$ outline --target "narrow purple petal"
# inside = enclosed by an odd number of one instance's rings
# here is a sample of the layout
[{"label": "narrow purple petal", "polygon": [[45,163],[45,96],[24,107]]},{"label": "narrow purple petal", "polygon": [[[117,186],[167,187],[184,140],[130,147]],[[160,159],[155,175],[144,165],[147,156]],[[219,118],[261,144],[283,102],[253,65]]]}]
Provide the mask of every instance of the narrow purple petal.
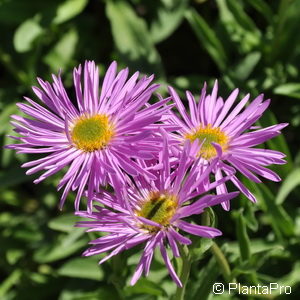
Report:
[{"label": "narrow purple petal", "polygon": [[219,230],[218,229],[206,226],[191,224],[182,220],[180,220],[176,222],[176,226],[182,230],[192,234],[204,237],[211,238],[222,235],[222,232]]}]

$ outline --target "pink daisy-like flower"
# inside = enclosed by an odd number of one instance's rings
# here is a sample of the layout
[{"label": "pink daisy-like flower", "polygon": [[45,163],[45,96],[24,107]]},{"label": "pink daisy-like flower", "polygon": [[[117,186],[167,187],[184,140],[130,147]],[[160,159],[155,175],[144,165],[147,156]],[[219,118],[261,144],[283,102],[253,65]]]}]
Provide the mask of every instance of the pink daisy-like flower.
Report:
[{"label": "pink daisy-like flower", "polygon": [[134,176],[141,174],[152,177],[151,173],[141,168],[132,158],[151,159],[157,150],[154,136],[147,144],[147,137],[151,136],[154,125],[169,108],[166,104],[168,99],[163,100],[151,105],[147,103],[153,92],[158,88],[158,84],[150,84],[154,76],[139,78],[138,72],[128,79],[128,68],[124,69],[117,73],[117,63],[113,62],[106,73],[102,85],[101,91],[99,95],[99,72],[94,62],[87,61],[84,66],[83,73],[81,65],[74,69],[73,76],[76,97],[76,101],[71,101],[64,87],[60,76],[53,75],[53,84],[37,78],[42,89],[33,86],[33,91],[42,102],[44,106],[26,97],[28,104],[18,103],[19,109],[31,118],[12,115],[15,130],[21,137],[11,137],[22,142],[6,146],[21,153],[40,153],[47,154],[45,157],[25,163],[21,167],[30,167],[26,174],[32,174],[42,170],[46,170],[34,183],[39,182],[69,165],[69,169],[59,183],[58,189],[64,188],[60,203],[61,208],[70,190],[77,190],[77,195],[75,201],[75,209],[79,209],[80,199],[86,186],[88,191],[88,210],[91,211],[91,204],[90,197],[94,191],[98,191],[100,185],[106,184],[111,174],[123,170]]},{"label": "pink daisy-like flower", "polygon": [[190,142],[186,142],[178,162],[177,168],[171,167],[167,141],[165,137],[163,149],[160,153],[156,180],[149,180],[140,175],[133,180],[127,179],[127,183],[121,182],[115,185],[115,195],[105,191],[94,197],[95,202],[100,202],[101,206],[93,205],[98,210],[89,214],[85,212],[76,212],[79,216],[92,219],[92,221],[82,221],[77,223],[76,227],[88,227],[88,231],[109,233],[90,242],[93,246],[84,252],[84,257],[112,251],[99,262],[102,263],[111,257],[142,243],[146,244],[130,284],[135,284],[142,274],[148,275],[155,248],[158,246],[171,276],[178,286],[182,285],[172,265],[166,250],[166,245],[170,247],[174,257],[180,257],[178,244],[189,245],[192,241],[183,235],[180,231],[207,238],[213,238],[222,234],[220,230],[214,228],[190,223],[181,219],[203,212],[204,208],[227,201],[235,197],[240,192],[225,193],[221,195],[205,195],[194,201],[193,199],[200,196],[201,192],[196,189],[199,185],[203,185],[203,192],[214,188],[228,179],[224,177],[221,181],[208,184],[204,184],[211,170],[219,159],[214,159],[209,168],[201,168],[196,161],[192,166],[189,157],[193,152],[195,142],[191,146]]},{"label": "pink daisy-like flower", "polygon": [[[175,103],[182,118],[179,118],[173,113],[168,114],[166,118],[169,123],[176,124],[182,128],[171,136],[180,144],[187,140],[193,141],[198,139],[203,145],[197,155],[202,157],[202,165],[209,165],[213,159],[217,157],[217,148],[219,147],[222,152],[220,160],[212,170],[217,180],[221,179],[225,174],[228,175],[236,170],[254,182],[260,183],[261,181],[256,174],[273,181],[281,181],[280,177],[273,171],[264,167],[273,164],[283,164],[287,162],[283,159],[286,155],[277,151],[259,148],[255,147],[280,134],[280,130],[287,126],[287,123],[279,124],[260,129],[252,126],[262,115],[268,107],[270,103],[270,99],[263,101],[263,95],[260,95],[245,107],[249,99],[249,94],[244,97],[237,105],[233,107],[234,102],[238,96],[239,90],[235,89],[225,101],[217,95],[218,89],[218,84],[216,80],[211,94],[206,95],[206,83],[203,88],[197,105],[192,93],[186,90],[186,96],[188,101],[190,114],[188,114],[183,104],[175,90],[169,86],[169,92]],[[254,196],[234,174],[230,179],[233,184],[245,195],[252,201],[257,202]],[[227,193],[226,184],[222,184],[217,187],[217,194]],[[222,202],[223,209],[229,210],[229,202]],[[216,143],[218,146],[212,144]]]}]

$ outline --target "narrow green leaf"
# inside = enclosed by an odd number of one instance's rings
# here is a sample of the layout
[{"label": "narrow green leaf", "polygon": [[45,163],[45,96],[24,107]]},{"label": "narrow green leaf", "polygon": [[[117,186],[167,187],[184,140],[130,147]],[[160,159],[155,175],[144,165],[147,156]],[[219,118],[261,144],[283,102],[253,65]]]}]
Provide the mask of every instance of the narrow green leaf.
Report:
[{"label": "narrow green leaf", "polygon": [[[193,236],[191,236],[192,244],[189,248],[190,252],[191,260],[194,261],[198,261],[206,254],[205,252],[209,250],[213,244],[213,240],[212,239],[204,238],[199,239],[199,237]],[[201,223],[204,227],[205,226],[215,227],[215,215],[213,210],[211,207],[207,207],[203,213],[201,215]]]},{"label": "narrow green leaf", "polygon": [[[284,247],[278,242],[267,242],[264,235],[262,239],[258,239],[252,238],[251,241],[251,253],[253,254],[257,254],[271,251],[272,249],[283,250],[284,250]],[[235,242],[228,242],[227,244],[229,253],[233,254],[233,260],[238,256],[239,252],[239,245],[237,241],[233,241]]]},{"label": "narrow green leaf", "polygon": [[280,61],[288,61],[297,55],[298,55],[299,51],[297,46],[299,43],[300,35],[298,34],[299,28],[299,19],[300,1],[290,0],[281,0],[278,6],[279,7],[278,11],[276,15],[276,22],[273,29],[274,33],[272,42],[269,46],[269,54],[267,58],[270,65],[277,63]]},{"label": "narrow green leaf", "polygon": [[247,2],[253,6],[257,11],[261,13],[262,16],[266,18],[269,23],[272,24],[273,22],[273,16],[274,14],[271,8],[266,1],[262,0],[247,0]]},{"label": "narrow green leaf", "polygon": [[282,240],[284,235],[288,237],[293,235],[295,230],[294,224],[291,218],[284,209],[281,205],[277,205],[275,201],[275,196],[265,184],[257,184],[248,179],[244,179],[245,184],[249,189],[256,197],[258,201],[258,204],[268,217],[271,225],[275,233],[279,240]]},{"label": "narrow green leaf", "polygon": [[[292,158],[287,142],[284,136],[284,133],[285,129],[283,129],[283,133],[274,138],[267,141],[266,143],[269,149],[280,151],[283,152],[286,156],[285,160],[286,158],[287,163],[284,165],[276,165],[272,168],[283,177],[284,176],[288,176],[288,174],[292,171],[293,167]],[[257,123],[262,126],[265,127],[275,124],[279,123],[278,122],[274,114],[271,110],[267,110]]]},{"label": "narrow green leaf", "polygon": [[256,185],[262,193],[262,197],[260,201],[264,202],[264,209],[269,215],[271,219],[273,226],[274,227],[278,227],[281,232],[286,236],[288,237],[293,235],[295,230],[293,222],[291,218],[281,205],[277,205],[275,201],[275,197],[266,185],[262,184],[258,185]]},{"label": "narrow green leaf", "polygon": [[211,251],[216,259],[216,260],[218,263],[220,272],[225,280],[229,283],[232,279],[231,269],[224,252],[223,251],[214,241],[211,248]]},{"label": "narrow green leaf", "polygon": [[241,209],[236,214],[236,230],[237,238],[239,243],[241,259],[244,261],[249,260],[249,259],[251,255],[250,244],[250,240],[247,231],[245,220]]},{"label": "narrow green leaf", "polygon": [[4,296],[12,287],[13,286],[18,282],[22,274],[20,269],[16,269],[1,283],[0,288],[0,297]]},{"label": "narrow green leaf", "polygon": [[234,0],[227,0],[228,7],[233,15],[235,16],[235,18],[240,25],[247,31],[259,33],[259,31],[254,21],[248,16],[244,10],[242,3],[242,2]]},{"label": "narrow green leaf", "polygon": [[11,126],[9,122],[10,121],[10,117],[12,114],[16,114],[18,111],[18,109],[15,103],[13,103],[4,107],[3,111],[0,114],[0,134],[4,134],[8,129]]},{"label": "narrow green leaf", "polygon": [[291,171],[291,172],[283,181],[277,194],[277,196],[275,202],[278,204],[282,204],[291,191],[294,190],[295,187],[300,184],[300,168],[295,168],[295,169]]},{"label": "narrow green leaf", "polygon": [[259,226],[257,218],[255,214],[255,213],[258,209],[259,208],[242,194],[240,195],[241,199],[241,207],[243,207],[244,211],[243,210],[244,214],[243,214],[245,222],[248,228],[249,228],[254,232],[258,230]]},{"label": "narrow green leaf", "polygon": [[219,40],[213,29],[211,29],[210,25],[206,23],[205,19],[201,16],[193,9],[189,9],[186,13],[186,17],[191,26],[199,40],[201,44],[207,51],[221,71],[223,71],[226,69],[227,61],[227,57],[224,49],[221,42]]},{"label": "narrow green leaf", "polygon": [[[278,283],[279,286],[283,286],[285,287],[289,286],[293,287],[291,291],[293,292],[294,288],[295,285],[299,284],[300,280],[300,262],[298,261],[296,262],[295,262],[291,271],[291,272],[286,275],[279,278]],[[275,291],[275,295],[276,295],[280,296],[280,292],[279,289]]]},{"label": "narrow green leaf", "polygon": [[199,298],[199,295],[201,295],[201,299],[206,300],[209,296],[212,291],[212,287],[215,282],[216,282],[217,278],[220,273],[220,270],[217,262],[214,256],[209,261],[201,270],[197,270],[197,273],[195,273],[197,277],[194,284],[191,289],[187,289],[186,294],[186,298],[189,299],[195,299]]},{"label": "narrow green leaf", "polygon": [[274,94],[282,95],[295,98],[300,99],[300,83],[287,83],[278,86],[273,90]]},{"label": "narrow green leaf", "polygon": [[217,0],[217,4],[219,9],[220,15],[220,20],[228,35],[223,38],[232,44],[236,52],[236,55],[244,54],[248,54],[252,51],[258,47],[261,42],[261,35],[260,31],[256,27],[254,21],[245,13],[242,5],[240,1],[221,0]]},{"label": "narrow green leaf", "polygon": [[260,60],[261,58],[261,53],[259,52],[251,52],[253,53],[249,53],[245,58],[243,58],[241,62],[237,65],[232,73],[232,76],[237,79],[243,81],[247,79],[251,74],[254,69]]}]

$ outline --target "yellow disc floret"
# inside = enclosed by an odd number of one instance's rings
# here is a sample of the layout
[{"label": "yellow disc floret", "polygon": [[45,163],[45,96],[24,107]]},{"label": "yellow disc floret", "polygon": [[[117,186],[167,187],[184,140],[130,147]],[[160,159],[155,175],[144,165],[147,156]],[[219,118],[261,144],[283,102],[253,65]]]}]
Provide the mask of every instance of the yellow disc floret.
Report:
[{"label": "yellow disc floret", "polygon": [[184,138],[191,140],[192,142],[198,139],[200,143],[204,142],[199,152],[199,155],[208,160],[216,156],[217,154],[215,147],[211,144],[212,142],[216,143],[220,145],[223,151],[226,151],[228,148],[229,137],[218,127],[212,127],[209,123],[206,127],[201,125],[197,128],[195,129],[191,132],[186,134]]},{"label": "yellow disc floret", "polygon": [[84,116],[80,118],[75,122],[74,126],[71,131],[71,138],[74,144],[77,148],[82,150],[86,152],[90,152],[104,148],[108,143],[111,139],[113,135],[113,127],[111,124],[107,115],[98,114],[93,116],[88,117]]},{"label": "yellow disc floret", "polygon": [[[154,191],[155,192],[150,192],[147,198],[141,201],[140,210],[136,210],[136,215],[143,217],[147,219],[155,222],[164,226],[168,226],[172,217],[175,213],[177,209],[178,201],[176,196],[166,192],[162,192]],[[159,231],[159,228],[154,226],[148,225],[143,225],[143,229],[147,229],[151,232]]]}]

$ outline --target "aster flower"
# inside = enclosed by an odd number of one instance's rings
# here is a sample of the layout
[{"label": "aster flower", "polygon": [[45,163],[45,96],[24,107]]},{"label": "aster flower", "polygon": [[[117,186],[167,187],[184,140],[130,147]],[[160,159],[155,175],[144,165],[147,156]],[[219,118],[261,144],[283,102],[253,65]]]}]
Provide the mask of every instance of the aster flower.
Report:
[{"label": "aster flower", "polygon": [[[82,217],[92,219],[92,221],[82,221],[77,223],[77,227],[88,227],[88,231],[109,233],[90,242],[93,246],[84,252],[83,256],[89,256],[111,251],[108,255],[101,260],[100,264],[123,251],[143,243],[144,249],[130,284],[135,284],[142,274],[148,275],[155,248],[158,247],[165,262],[170,275],[178,286],[182,285],[171,263],[170,258],[167,253],[166,246],[170,247],[174,257],[180,257],[178,244],[189,245],[192,241],[183,235],[180,231],[202,237],[211,238],[221,235],[221,231],[215,228],[190,223],[182,219],[193,215],[202,213],[206,207],[228,201],[236,196],[238,192],[227,193],[222,195],[203,195],[199,198],[201,192],[195,188],[203,185],[203,192],[214,188],[228,179],[223,177],[221,181],[205,185],[208,175],[218,159],[213,160],[211,166],[205,169],[198,165],[197,160],[192,166],[189,157],[194,150],[196,142],[191,144],[187,141],[179,159],[177,168],[171,167],[167,141],[165,133],[164,146],[159,156],[158,169],[152,168],[152,172],[157,172],[157,179],[153,180],[138,175],[133,181],[127,176],[126,185],[122,181],[115,185],[115,194],[104,191],[94,197],[94,201],[102,206],[94,205],[96,210],[89,214],[83,211],[75,213]],[[148,163],[144,161],[145,167]],[[194,201],[195,197],[199,199]]]},{"label": "aster flower", "polygon": [[41,89],[33,86],[33,91],[43,104],[43,106],[28,98],[24,97],[28,104],[18,103],[19,109],[31,118],[12,115],[12,122],[19,137],[11,137],[22,143],[13,144],[6,147],[16,150],[20,153],[39,153],[46,154],[45,157],[25,163],[21,166],[31,168],[25,173],[29,175],[42,170],[46,171],[33,183],[38,183],[69,165],[67,172],[59,182],[58,189],[64,188],[60,203],[61,208],[70,189],[78,191],[75,201],[75,207],[78,211],[81,196],[86,186],[88,190],[88,210],[91,210],[90,196],[99,186],[107,183],[111,174],[123,170],[134,176],[140,173],[146,176],[154,176],[148,171],[143,169],[131,159],[133,158],[150,159],[157,150],[154,137],[147,144],[147,137],[151,135],[155,122],[159,121],[162,115],[169,107],[165,105],[168,99],[163,100],[151,105],[147,103],[153,92],[158,88],[158,84],[149,85],[153,79],[153,76],[143,78],[138,81],[139,73],[137,72],[128,79],[128,68],[124,69],[117,73],[117,63],[113,62],[106,73],[102,85],[101,91],[99,95],[99,72],[93,61],[87,61],[82,71],[81,65],[74,69],[73,76],[76,102],[70,99],[63,85],[61,76],[52,76],[53,84],[38,78]]},{"label": "aster flower", "polygon": [[[182,118],[178,118],[174,113],[168,114],[167,118],[168,122],[181,126],[181,129],[172,134],[174,140],[181,144],[186,140],[194,141],[198,140],[204,144],[196,156],[202,156],[202,165],[209,165],[213,159],[217,157],[217,150],[218,146],[222,152],[220,160],[212,170],[217,180],[235,171],[238,171],[249,179],[257,183],[262,182],[257,175],[273,181],[281,181],[280,177],[273,171],[264,167],[273,164],[285,164],[284,153],[268,149],[256,148],[256,146],[280,134],[280,130],[289,124],[284,123],[258,129],[252,126],[259,119],[270,104],[270,99],[263,101],[263,95],[261,94],[245,107],[249,99],[249,94],[244,97],[236,106],[232,106],[238,95],[239,90],[235,89],[225,101],[217,95],[218,89],[218,84],[216,80],[211,94],[206,95],[206,83],[203,88],[197,105],[193,95],[187,90],[186,95],[188,101],[190,114],[188,114],[183,104],[175,90],[169,86],[169,92],[175,103]],[[247,197],[252,201],[257,202],[254,196],[234,174],[230,179],[233,184]],[[217,187],[217,194],[226,193],[227,189],[225,184],[222,184]],[[222,202],[224,209],[229,210],[229,202]],[[219,146],[213,145],[214,142]]]}]

